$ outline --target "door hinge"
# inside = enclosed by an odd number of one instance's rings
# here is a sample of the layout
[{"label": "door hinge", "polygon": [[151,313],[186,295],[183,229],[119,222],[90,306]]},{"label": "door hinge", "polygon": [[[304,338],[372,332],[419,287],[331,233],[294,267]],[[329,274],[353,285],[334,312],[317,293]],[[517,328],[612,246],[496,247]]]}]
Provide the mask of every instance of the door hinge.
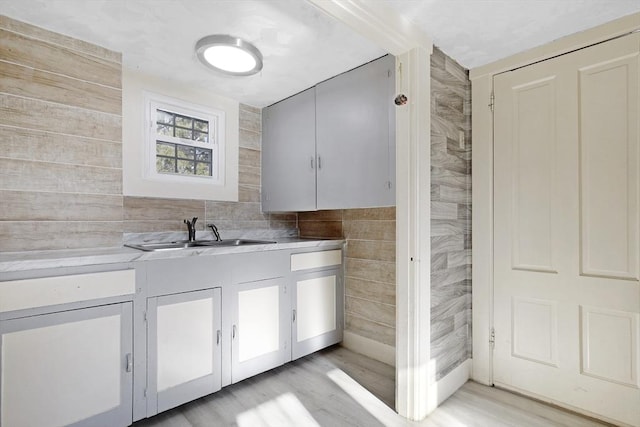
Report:
[{"label": "door hinge", "polygon": [[147,396],[147,390],[145,387],[143,394],[146,399]]},{"label": "door hinge", "polygon": [[495,348],[495,329],[493,328],[491,328],[489,340],[489,343],[492,349]]},{"label": "door hinge", "polygon": [[493,112],[494,110],[495,100],[495,96],[493,91],[490,96],[490,101],[488,105],[491,111]]}]

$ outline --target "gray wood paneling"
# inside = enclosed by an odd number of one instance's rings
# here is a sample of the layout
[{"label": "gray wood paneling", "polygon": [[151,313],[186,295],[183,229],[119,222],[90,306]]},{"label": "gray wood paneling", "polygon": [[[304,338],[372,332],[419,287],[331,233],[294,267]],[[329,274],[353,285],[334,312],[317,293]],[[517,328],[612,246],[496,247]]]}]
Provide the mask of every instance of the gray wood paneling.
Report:
[{"label": "gray wood paneling", "polygon": [[346,328],[349,331],[355,334],[387,345],[395,348],[395,328],[375,321],[346,312],[345,314]]},{"label": "gray wood paneling", "polygon": [[0,28],[0,58],[10,62],[83,80],[90,81],[114,88],[121,88],[121,65],[119,61],[115,62],[107,60],[52,43],[9,31]]},{"label": "gray wood paneling", "polygon": [[22,98],[11,95],[0,93],[0,110],[1,124],[17,127],[78,136],[115,141],[121,141],[122,128],[122,121],[121,116],[71,107],[64,105],[28,98]]},{"label": "gray wood paneling", "polygon": [[0,60],[0,92],[30,98],[37,98],[43,100],[112,114],[121,115],[122,105],[122,95],[121,90],[68,77],[6,62]]},{"label": "gray wood paneling", "polygon": [[389,305],[395,305],[396,293],[396,288],[395,284],[365,280],[352,277],[345,278],[346,290],[346,295],[364,299],[368,299]]},{"label": "gray wood paneling", "polygon": [[122,217],[121,68],[121,55],[89,43],[47,31],[0,15],[0,141],[4,149],[0,155],[0,192],[3,202],[0,211],[0,251],[19,251],[109,246],[119,246],[122,241]]},{"label": "gray wood paneling", "polygon": [[26,160],[0,158],[0,189],[8,190],[83,193],[122,195],[122,169],[93,167],[81,165],[72,165],[56,163],[35,162]]},{"label": "gray wood paneling", "polygon": [[69,193],[50,193],[30,191],[0,191],[0,221],[122,221],[122,215],[123,197],[118,195],[75,194]]},{"label": "gray wood paneling", "polygon": [[0,251],[22,251],[56,249],[65,249],[99,247],[113,247],[122,245],[122,221],[109,222],[105,221],[77,221],[73,222],[59,221],[0,221]]},{"label": "gray wood paneling", "polygon": [[40,40],[42,40],[89,55],[93,56],[117,63],[121,63],[121,53],[117,52],[77,39],[53,32],[27,23],[15,20],[0,14],[0,28],[2,28]]},{"label": "gray wood paneling", "polygon": [[[431,58],[431,91],[432,101],[431,122],[432,126],[431,151],[431,288],[431,342],[432,356],[436,362],[436,379],[440,379],[465,360],[471,356],[470,320],[465,314],[470,308],[471,296],[471,259],[467,239],[471,232],[471,162],[470,112],[465,106],[470,99],[470,84],[466,70],[436,48]],[[461,132],[465,138],[465,147],[460,147],[459,136]]]},{"label": "gray wood paneling", "polygon": [[116,168],[122,168],[122,143],[118,141],[108,141],[47,132],[43,131],[4,126],[0,124],[0,142],[3,148],[1,157],[36,161]]}]

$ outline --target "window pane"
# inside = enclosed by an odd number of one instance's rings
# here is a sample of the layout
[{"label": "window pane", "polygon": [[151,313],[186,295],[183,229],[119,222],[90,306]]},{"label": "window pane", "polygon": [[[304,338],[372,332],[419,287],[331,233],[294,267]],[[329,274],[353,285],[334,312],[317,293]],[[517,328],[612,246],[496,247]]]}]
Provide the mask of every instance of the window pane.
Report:
[{"label": "window pane", "polygon": [[168,112],[161,110],[157,110],[157,122],[160,123],[171,124],[175,123],[173,121],[174,115]]},{"label": "window pane", "polygon": [[196,160],[204,162],[211,163],[211,158],[212,150],[196,148]]},{"label": "window pane", "polygon": [[159,157],[157,157],[156,162],[156,168],[158,173],[175,173],[175,159]]},{"label": "window pane", "polygon": [[208,122],[204,121],[196,120],[194,122],[194,129],[203,132],[208,133]]},{"label": "window pane", "polygon": [[175,136],[177,137],[191,140],[192,138],[192,132],[193,131],[184,129],[178,128],[176,128],[175,131],[176,132]]},{"label": "window pane", "polygon": [[199,131],[194,131],[193,134],[193,140],[199,141],[202,142],[209,142],[208,139],[208,133],[198,132]]},{"label": "window pane", "polygon": [[184,116],[176,115],[176,123],[175,121],[176,126],[184,127],[185,128],[192,129],[193,127],[193,119],[189,117]]},{"label": "window pane", "polygon": [[178,158],[187,159],[193,160],[194,158],[195,153],[195,149],[192,147],[182,145],[178,145],[177,148],[177,156]]},{"label": "window pane", "polygon": [[166,143],[162,142],[157,142],[156,147],[156,153],[159,155],[171,157],[175,157],[175,144]]},{"label": "window pane", "polygon": [[211,167],[209,163],[206,163],[196,162],[196,175],[205,176],[211,176]]},{"label": "window pane", "polygon": [[157,133],[161,135],[169,136],[173,136],[173,127],[169,125],[162,124],[158,124],[157,127]]},{"label": "window pane", "polygon": [[178,160],[177,167],[179,175],[180,174],[189,174],[193,175],[195,172],[195,165],[193,161],[183,160]]}]

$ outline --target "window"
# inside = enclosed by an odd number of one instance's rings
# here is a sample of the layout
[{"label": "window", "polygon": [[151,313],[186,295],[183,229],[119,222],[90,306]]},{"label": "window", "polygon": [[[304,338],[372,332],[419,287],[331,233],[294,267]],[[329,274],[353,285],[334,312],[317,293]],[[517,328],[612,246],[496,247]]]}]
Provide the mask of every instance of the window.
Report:
[{"label": "window", "polygon": [[147,95],[148,128],[146,148],[147,166],[147,178],[162,180],[182,181],[207,180],[212,183],[218,183],[223,175],[223,135],[224,112],[209,109],[195,105],[188,105],[181,101],[153,95]]}]

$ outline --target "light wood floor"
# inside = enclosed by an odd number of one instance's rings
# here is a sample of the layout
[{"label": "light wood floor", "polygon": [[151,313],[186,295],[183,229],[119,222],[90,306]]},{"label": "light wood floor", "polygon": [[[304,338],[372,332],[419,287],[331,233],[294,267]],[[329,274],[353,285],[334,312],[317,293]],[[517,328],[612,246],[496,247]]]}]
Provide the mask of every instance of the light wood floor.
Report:
[{"label": "light wood floor", "polygon": [[333,347],[223,389],[219,392],[145,420],[135,423],[133,427],[190,427],[235,426],[243,427],[318,426],[328,427],[349,426],[484,427],[514,426],[523,427],[546,426],[603,426],[607,425],[563,410],[498,389],[468,382],[425,420],[419,423],[408,422],[391,410],[394,400],[394,368],[340,347]]}]

